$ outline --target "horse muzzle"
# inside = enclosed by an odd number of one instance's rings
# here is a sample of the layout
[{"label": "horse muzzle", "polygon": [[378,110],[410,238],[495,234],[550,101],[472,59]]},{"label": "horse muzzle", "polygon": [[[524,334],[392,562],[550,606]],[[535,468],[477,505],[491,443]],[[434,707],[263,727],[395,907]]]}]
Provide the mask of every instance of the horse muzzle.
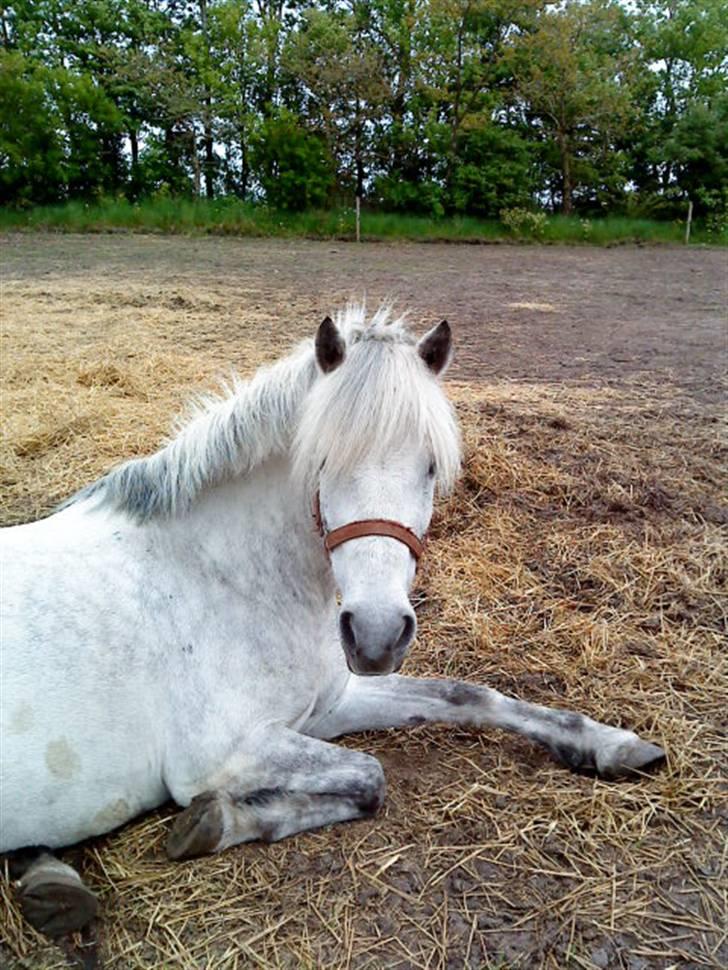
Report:
[{"label": "horse muzzle", "polygon": [[394,605],[387,608],[380,607],[348,605],[344,602],[339,617],[340,636],[349,668],[352,673],[362,676],[377,676],[390,674],[399,670],[416,633],[416,617],[410,606]]}]

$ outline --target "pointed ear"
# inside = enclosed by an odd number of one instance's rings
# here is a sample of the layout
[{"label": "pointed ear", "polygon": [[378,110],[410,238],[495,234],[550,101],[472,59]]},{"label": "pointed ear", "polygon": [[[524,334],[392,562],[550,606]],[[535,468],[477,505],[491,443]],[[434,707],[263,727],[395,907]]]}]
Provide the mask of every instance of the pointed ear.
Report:
[{"label": "pointed ear", "polygon": [[431,371],[437,375],[443,373],[450,361],[452,353],[452,345],[451,328],[447,321],[443,320],[440,324],[429,331],[417,344],[418,353]]},{"label": "pointed ear", "polygon": [[345,355],[345,344],[331,318],[327,316],[319,326],[315,339],[315,353],[317,362],[323,373],[328,373],[334,370],[343,362]]}]

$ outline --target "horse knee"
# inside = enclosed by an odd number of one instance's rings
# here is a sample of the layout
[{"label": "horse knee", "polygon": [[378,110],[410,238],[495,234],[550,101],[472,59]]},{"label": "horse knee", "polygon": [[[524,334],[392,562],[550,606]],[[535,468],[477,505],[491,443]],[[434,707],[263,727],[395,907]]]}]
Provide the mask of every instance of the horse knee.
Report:
[{"label": "horse knee", "polygon": [[383,769],[379,761],[371,756],[367,756],[368,762],[365,770],[357,781],[353,795],[358,808],[364,816],[374,815],[383,805],[386,792],[386,781]]}]

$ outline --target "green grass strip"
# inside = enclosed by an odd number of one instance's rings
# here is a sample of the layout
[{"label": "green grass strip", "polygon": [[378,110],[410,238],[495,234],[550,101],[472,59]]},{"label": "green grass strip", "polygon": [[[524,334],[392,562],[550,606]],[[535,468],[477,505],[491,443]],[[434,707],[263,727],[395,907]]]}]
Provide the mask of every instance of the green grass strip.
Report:
[{"label": "green grass strip", "polygon": [[[282,212],[229,197],[213,200],[162,197],[134,203],[113,198],[93,202],[73,201],[60,205],[24,209],[0,208],[0,230],[27,230],[89,233],[119,231],[176,234],[209,234],[245,237],[282,237],[330,240],[353,240],[355,236],[355,214],[352,208],[298,212]],[[622,243],[680,243],[684,241],[685,227],[683,221],[666,222],[618,216],[606,216],[595,220],[551,214],[536,227],[524,226],[519,232],[496,221],[464,216],[440,218],[364,210],[361,219],[361,239],[373,241],[405,240],[428,242],[438,241],[472,243],[531,242],[606,245]],[[712,233],[699,223],[694,223],[690,243],[728,245],[728,230]]]}]

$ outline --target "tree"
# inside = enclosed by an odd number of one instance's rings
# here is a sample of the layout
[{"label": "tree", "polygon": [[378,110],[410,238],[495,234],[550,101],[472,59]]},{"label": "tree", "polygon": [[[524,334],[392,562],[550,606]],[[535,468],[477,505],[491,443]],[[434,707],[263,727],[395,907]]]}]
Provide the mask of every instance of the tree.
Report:
[{"label": "tree", "polygon": [[538,184],[533,145],[517,130],[497,122],[482,122],[476,126],[464,130],[461,136],[458,156],[452,169],[450,195],[453,211],[491,218],[497,218],[502,209],[529,207]]},{"label": "tree", "polygon": [[633,53],[624,41],[628,16],[622,8],[608,0],[592,0],[586,4],[569,0],[564,7],[542,10],[531,29],[513,38],[509,58],[515,80],[514,94],[535,134],[543,144],[545,164],[557,168],[560,178],[561,209],[566,214],[573,212],[576,192],[592,187],[591,197],[602,187],[614,192],[615,185],[626,182],[622,161],[613,151],[614,141],[626,131],[636,112],[629,81],[634,69]]},{"label": "tree", "polygon": [[728,24],[722,0],[432,0],[14,0],[0,8],[0,191],[4,201],[25,204],[124,192],[132,200],[162,190],[172,194],[261,196],[282,206],[319,205],[353,191],[396,211],[495,215],[505,208],[550,205],[566,212],[624,208],[672,217],[683,212],[688,197],[706,218],[728,199],[727,155]]},{"label": "tree", "polygon": [[280,109],[260,123],[253,138],[251,158],[253,168],[265,193],[266,201],[274,207],[291,210],[301,210],[311,207],[324,206],[328,201],[334,181],[333,163],[328,153],[323,138],[307,131],[295,114],[285,109]]},{"label": "tree", "polygon": [[209,17],[209,37],[216,56],[216,79],[215,102],[217,117],[217,137],[224,147],[224,187],[242,197],[249,193],[251,176],[250,143],[260,112],[257,103],[260,76],[266,52],[258,21],[251,13],[250,4],[230,0],[210,8]]},{"label": "tree", "polygon": [[644,66],[640,96],[642,115],[637,137],[630,146],[632,177],[643,195],[666,198],[690,196],[704,210],[703,195],[728,191],[725,173],[728,142],[725,137],[725,105],[728,89],[728,21],[723,0],[639,0],[634,25],[634,41],[641,53]]},{"label": "tree", "polygon": [[47,100],[46,93],[49,82],[49,72],[18,51],[4,50],[0,52],[0,101],[4,108],[0,115],[0,202],[20,204],[55,201],[63,195],[67,176],[63,146],[58,134],[60,119],[54,106]]},{"label": "tree", "polygon": [[710,103],[691,102],[676,121],[664,142],[662,151],[667,164],[671,166],[681,193],[696,203],[699,211],[721,210],[725,212],[728,208],[728,91],[722,95],[711,99]]},{"label": "tree", "polygon": [[310,10],[304,16],[298,29],[290,35],[283,56],[284,67],[304,86],[299,102],[308,124],[325,136],[331,156],[339,162],[339,183],[352,185],[356,195],[363,197],[367,170],[371,162],[373,129],[382,112],[387,90],[382,78],[382,62],[376,47],[368,41],[361,22],[353,15]]},{"label": "tree", "polygon": [[[473,203],[473,211],[493,213],[493,205],[484,199],[489,194],[486,183],[506,160],[501,148],[518,141],[504,107],[507,74],[502,55],[508,36],[539,0],[420,0],[407,3],[385,2],[371,4],[375,11],[383,7],[379,36],[390,37],[392,77],[391,123],[383,132],[381,157],[386,174],[379,181],[380,192],[389,205],[422,208],[435,212],[462,211]],[[523,181],[526,169],[517,163],[518,173],[512,181]],[[407,91],[406,103],[401,102],[401,92]],[[529,149],[521,144],[521,156]]]}]

